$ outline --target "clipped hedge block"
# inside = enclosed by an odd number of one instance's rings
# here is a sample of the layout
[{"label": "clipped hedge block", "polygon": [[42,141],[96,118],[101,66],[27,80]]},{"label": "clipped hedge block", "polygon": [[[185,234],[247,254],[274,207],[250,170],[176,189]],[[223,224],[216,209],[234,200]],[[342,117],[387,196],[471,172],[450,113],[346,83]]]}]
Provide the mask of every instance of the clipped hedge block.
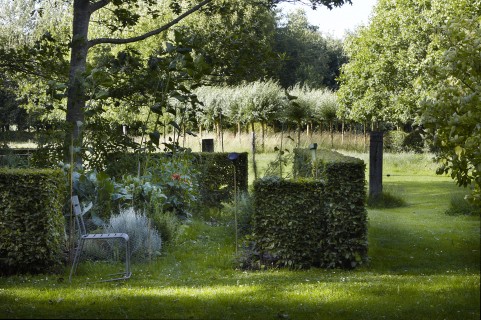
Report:
[{"label": "clipped hedge block", "polygon": [[294,172],[297,176],[308,177],[313,177],[324,180],[326,184],[324,197],[326,205],[325,213],[327,217],[327,238],[321,241],[320,248],[322,253],[321,266],[326,267],[333,267],[352,268],[366,261],[368,248],[367,235],[366,186],[365,174],[366,166],[363,160],[356,158],[345,156],[337,152],[323,149],[317,150],[315,162],[312,161],[310,150],[302,149],[295,149]]},{"label": "clipped hedge block", "polygon": [[62,254],[64,247],[64,218],[62,210],[64,204],[65,176],[60,170],[6,169],[0,169],[0,260],[1,272],[6,274],[13,273],[35,273],[51,271],[62,264]]},{"label": "clipped hedge block", "polygon": [[264,265],[273,264],[281,267],[286,266],[292,268],[308,268],[314,265],[319,265],[320,261],[319,243],[325,235],[325,224],[326,218],[324,214],[323,192],[324,186],[323,182],[318,180],[287,180],[271,177],[254,181],[253,239],[256,243],[256,249],[259,253],[260,263]]},{"label": "clipped hedge block", "polygon": [[[266,182],[256,182],[254,190],[256,224],[257,228],[254,238],[261,257],[267,255],[278,260],[277,264],[298,267],[306,267],[310,265],[318,265],[325,268],[353,268],[367,261],[368,244],[367,239],[367,211],[365,207],[366,191],[365,170],[366,166],[362,160],[345,156],[339,153],[326,150],[318,150],[314,162],[310,150],[296,149],[294,155],[294,175],[299,179],[313,179],[314,182],[281,181],[269,187],[269,193],[264,192]],[[289,224],[298,226],[310,240],[302,245],[302,241],[292,241],[288,237],[291,232],[284,224]],[[316,193],[306,192],[304,183],[322,185]],[[290,204],[285,210],[293,213],[286,218],[287,213],[281,213],[283,205],[278,205],[279,201]],[[320,211],[310,209],[315,203],[322,203]],[[310,220],[302,218],[308,213],[316,219]],[[272,224],[273,229],[258,227],[265,224]],[[287,238],[276,233],[287,233]],[[303,206],[304,202],[310,206]],[[290,206],[291,202],[297,205]],[[272,215],[271,210],[277,213]]]}]

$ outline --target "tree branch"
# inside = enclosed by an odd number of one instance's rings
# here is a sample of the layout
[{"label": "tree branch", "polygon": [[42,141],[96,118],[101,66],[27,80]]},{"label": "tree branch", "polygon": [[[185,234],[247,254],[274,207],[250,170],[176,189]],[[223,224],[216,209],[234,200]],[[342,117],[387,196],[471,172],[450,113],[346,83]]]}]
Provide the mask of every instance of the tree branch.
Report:
[{"label": "tree branch", "polygon": [[90,13],[92,13],[104,7],[112,1],[110,0],[100,0],[96,2],[89,5],[89,9]]},{"label": "tree branch", "polygon": [[[90,40],[88,43],[89,48],[94,46],[98,44],[108,44],[106,43],[115,44],[123,44],[135,42],[143,40],[150,37],[158,34],[168,29],[182,20],[193,13],[197,11],[207,4],[214,0],[204,0],[168,23],[156,29],[139,36],[128,38],[123,39],[119,38],[99,38]],[[105,1],[110,1],[108,0],[102,0]]]}]

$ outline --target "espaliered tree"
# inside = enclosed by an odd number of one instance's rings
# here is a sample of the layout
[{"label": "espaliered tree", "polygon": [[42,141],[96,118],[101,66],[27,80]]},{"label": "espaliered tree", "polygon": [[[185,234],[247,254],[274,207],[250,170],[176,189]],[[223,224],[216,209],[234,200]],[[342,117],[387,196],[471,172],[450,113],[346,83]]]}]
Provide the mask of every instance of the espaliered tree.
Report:
[{"label": "espaliered tree", "polygon": [[[220,9],[228,2],[224,0],[184,1],[180,0],[172,0],[169,4],[176,16],[168,22],[154,29],[139,35],[125,38],[109,38],[111,37],[89,39],[89,30],[93,14],[103,10],[113,13],[111,24],[115,30],[120,28],[135,28],[139,20],[139,15],[136,11],[139,7],[140,3],[144,3],[148,8],[147,12],[155,18],[158,13],[155,9],[156,0],[73,0],[73,15],[71,51],[67,96],[67,106],[66,119],[71,128],[72,139],[81,139],[79,128],[85,117],[86,93],[84,80],[89,49],[102,44],[126,44],[140,41],[161,33],[167,30],[195,12],[202,10],[213,10]],[[309,0],[308,2],[313,8],[322,5],[330,8],[352,2],[349,0]],[[265,0],[259,1],[259,5],[273,6],[285,0]]]}]

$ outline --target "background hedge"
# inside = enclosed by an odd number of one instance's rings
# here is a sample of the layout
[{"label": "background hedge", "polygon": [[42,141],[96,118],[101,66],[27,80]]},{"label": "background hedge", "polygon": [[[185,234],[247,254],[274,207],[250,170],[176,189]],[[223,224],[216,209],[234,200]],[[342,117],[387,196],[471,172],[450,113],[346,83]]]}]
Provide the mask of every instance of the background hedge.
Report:
[{"label": "background hedge", "polygon": [[62,210],[65,200],[65,176],[61,171],[53,170],[13,169],[0,169],[0,264],[2,273],[35,273],[51,271],[61,265],[64,246],[64,218]]},{"label": "background hedge", "polygon": [[[210,207],[216,207],[220,206],[222,202],[231,200],[234,192],[234,167],[232,162],[228,158],[228,153],[214,153],[202,152],[200,153],[192,153],[195,160],[193,164],[199,172],[198,182],[200,190],[200,204]],[[125,174],[137,174],[139,159],[143,168],[147,155],[131,154],[118,154],[110,154],[109,164],[106,171],[109,176],[114,177],[120,177]],[[248,186],[248,153],[240,153],[235,165],[236,169],[236,182],[238,192],[247,192]],[[169,161],[169,155],[165,153],[158,153],[148,155],[151,159],[150,161]]]},{"label": "background hedge", "polygon": [[[293,267],[304,267],[314,264],[327,268],[353,268],[367,261],[367,212],[365,206],[366,194],[365,165],[362,160],[326,150],[317,150],[316,160],[312,161],[310,150],[298,149],[294,153],[294,175],[299,178],[311,178],[324,186],[322,188],[314,182],[283,181],[274,183],[261,181],[255,182],[254,195],[254,240],[262,258],[271,256],[273,260],[280,259],[276,264],[286,264],[286,257],[294,257],[293,261],[286,265]],[[303,231],[310,240],[306,242],[290,240],[289,235],[292,231],[279,226],[288,223]],[[319,193],[307,192],[306,187],[309,183],[317,186]],[[312,209],[318,202],[322,203],[322,213]],[[282,233],[287,232],[286,237],[276,235],[277,231]],[[306,214],[313,215],[312,220],[305,219]],[[273,228],[259,227],[266,224],[275,226]],[[264,189],[269,190],[269,194],[264,193]],[[263,184],[270,183],[268,188]],[[308,254],[315,257],[307,258]],[[303,203],[308,204],[307,208]]]},{"label": "background hedge", "polygon": [[[228,201],[233,199],[234,189],[234,165],[232,161],[228,159],[228,153],[193,153],[198,158],[200,175],[199,176],[199,184],[201,203],[206,206],[211,207],[220,206],[222,202]],[[239,157],[235,162],[235,168],[237,192],[247,192],[248,188],[248,153],[238,153]]]}]

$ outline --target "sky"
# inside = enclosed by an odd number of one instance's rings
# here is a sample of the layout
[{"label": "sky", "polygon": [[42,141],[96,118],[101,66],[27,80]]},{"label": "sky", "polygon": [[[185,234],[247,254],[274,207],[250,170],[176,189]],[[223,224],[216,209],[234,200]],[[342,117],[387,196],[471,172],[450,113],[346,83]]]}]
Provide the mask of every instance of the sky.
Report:
[{"label": "sky", "polygon": [[359,26],[368,24],[371,11],[378,0],[352,0],[353,5],[346,4],[340,7],[330,10],[325,7],[320,7],[314,11],[309,6],[295,5],[284,3],[280,6],[283,12],[288,12],[293,10],[298,7],[303,8],[306,12],[309,22],[313,25],[318,26],[320,31],[324,34],[332,36],[339,39],[343,38],[346,32],[355,30]]}]

